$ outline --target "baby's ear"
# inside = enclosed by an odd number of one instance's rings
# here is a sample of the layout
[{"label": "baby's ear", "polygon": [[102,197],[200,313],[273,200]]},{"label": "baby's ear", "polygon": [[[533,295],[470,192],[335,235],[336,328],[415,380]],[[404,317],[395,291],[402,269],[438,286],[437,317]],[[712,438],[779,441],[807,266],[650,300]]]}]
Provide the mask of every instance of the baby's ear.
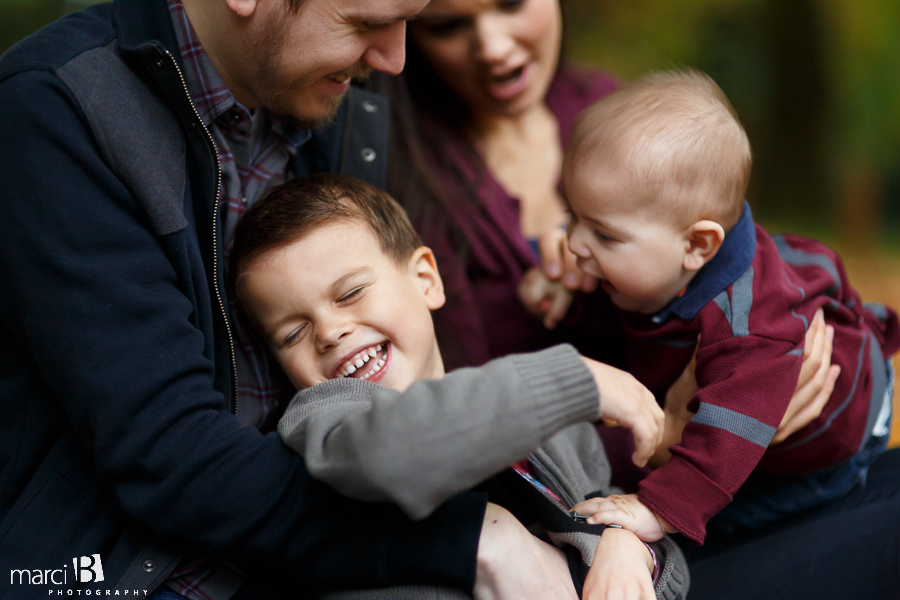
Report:
[{"label": "baby's ear", "polygon": [[431,249],[422,245],[415,250],[409,260],[409,267],[410,275],[416,278],[424,297],[429,310],[436,310],[444,305],[446,300],[443,283],[436,263],[436,259]]},{"label": "baby's ear", "polygon": [[684,269],[691,271],[697,271],[712,259],[716,254],[724,241],[725,233],[723,228],[720,224],[710,220],[701,220],[691,225],[686,232],[686,250],[683,262]]}]

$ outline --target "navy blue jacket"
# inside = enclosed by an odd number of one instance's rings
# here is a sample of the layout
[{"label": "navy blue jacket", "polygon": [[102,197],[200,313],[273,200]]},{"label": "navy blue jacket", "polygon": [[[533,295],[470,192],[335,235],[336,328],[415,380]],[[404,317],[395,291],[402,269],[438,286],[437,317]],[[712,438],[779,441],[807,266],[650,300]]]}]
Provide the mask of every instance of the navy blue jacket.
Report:
[{"label": "navy blue jacket", "polygon": [[[75,587],[72,557],[101,553],[105,581],[85,587],[150,591],[161,583],[186,551],[221,549],[246,558],[288,584],[294,597],[319,586],[363,587],[420,582],[471,589],[485,497],[474,492],[456,497],[426,521],[412,523],[395,506],[350,502],[309,477],[301,459],[274,435],[238,426],[235,381],[216,209],[218,164],[209,136],[196,115],[180,77],[177,45],[164,0],[118,0],[64,18],[21,42],[0,59],[0,112],[5,120],[0,146],[0,511],[0,577],[10,569],[58,569],[68,564],[67,585],[0,584],[1,597],[47,597],[47,589]],[[293,172],[341,171],[383,184],[381,163],[362,159],[357,148],[386,148],[386,108],[382,99],[353,93],[345,102],[336,123],[303,147]]]}]

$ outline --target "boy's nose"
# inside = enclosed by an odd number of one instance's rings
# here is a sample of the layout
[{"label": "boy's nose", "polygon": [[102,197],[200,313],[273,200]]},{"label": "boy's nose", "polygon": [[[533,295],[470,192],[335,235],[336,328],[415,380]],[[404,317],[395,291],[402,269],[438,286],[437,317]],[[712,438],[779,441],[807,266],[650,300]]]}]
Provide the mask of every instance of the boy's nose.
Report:
[{"label": "boy's nose", "polygon": [[340,315],[329,315],[320,319],[320,321],[317,326],[317,341],[316,339],[317,350],[321,353],[333,347],[353,331],[353,325],[349,320],[340,318]]}]

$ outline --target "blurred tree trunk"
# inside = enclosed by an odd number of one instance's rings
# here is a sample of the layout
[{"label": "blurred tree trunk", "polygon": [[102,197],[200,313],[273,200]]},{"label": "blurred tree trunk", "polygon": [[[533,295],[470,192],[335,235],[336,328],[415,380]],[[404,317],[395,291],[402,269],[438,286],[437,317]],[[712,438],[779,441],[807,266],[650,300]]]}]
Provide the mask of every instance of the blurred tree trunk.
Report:
[{"label": "blurred tree trunk", "polygon": [[828,142],[831,138],[828,130],[832,108],[832,98],[826,66],[823,16],[816,0],[765,0],[762,6],[764,15],[761,21],[767,29],[767,59],[771,81],[771,97],[758,156],[759,203],[769,213],[824,221],[834,207],[833,188],[829,179],[830,150]]}]

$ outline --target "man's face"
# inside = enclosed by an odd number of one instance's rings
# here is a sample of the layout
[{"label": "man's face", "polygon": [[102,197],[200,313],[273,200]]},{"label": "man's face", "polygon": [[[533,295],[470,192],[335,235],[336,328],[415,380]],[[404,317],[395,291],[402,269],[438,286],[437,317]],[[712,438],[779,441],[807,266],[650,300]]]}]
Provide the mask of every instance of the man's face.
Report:
[{"label": "man's face", "polygon": [[247,23],[248,30],[239,53],[233,55],[239,64],[233,79],[251,104],[264,106],[279,116],[295,119],[305,126],[321,126],[332,118],[349,86],[351,78],[362,78],[373,69],[396,75],[403,69],[406,20],[411,19],[425,6],[428,0],[305,0],[297,13],[291,11],[285,0],[259,0],[251,19]]},{"label": "man's face", "polygon": [[272,351],[295,387],[300,390],[333,378],[350,377],[366,379],[402,392],[417,379],[442,377],[444,373],[430,312],[444,304],[443,290],[432,253],[426,248],[418,249],[405,265],[399,265],[383,253],[373,231],[362,222],[341,220],[322,226],[294,243],[266,254],[252,263],[242,276],[241,300],[256,321]]},{"label": "man's face", "polygon": [[599,158],[586,166],[566,170],[564,178],[571,215],[568,231],[569,248],[576,255],[579,268],[600,280],[600,285],[618,308],[652,315],[662,309],[684,289],[693,274],[683,268],[685,254],[690,246],[685,231],[681,230],[657,208],[659,199],[641,197],[628,170],[617,160]]}]

